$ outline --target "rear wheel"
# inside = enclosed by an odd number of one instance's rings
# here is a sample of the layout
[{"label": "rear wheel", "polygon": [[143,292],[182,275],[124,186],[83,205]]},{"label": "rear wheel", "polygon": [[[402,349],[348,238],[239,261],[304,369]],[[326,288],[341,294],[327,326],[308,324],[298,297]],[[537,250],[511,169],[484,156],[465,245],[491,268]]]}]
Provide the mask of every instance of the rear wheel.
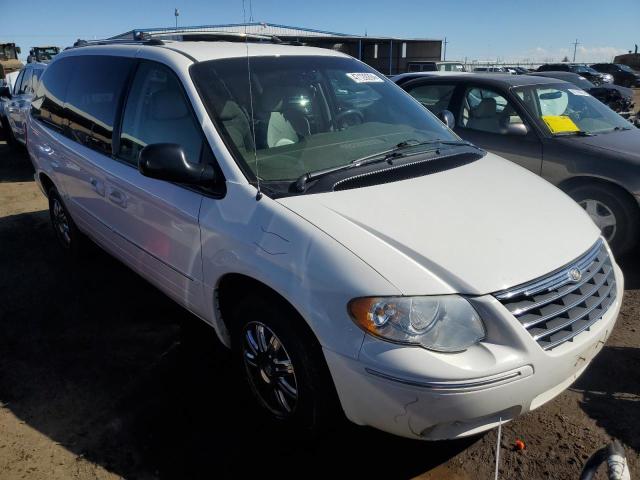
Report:
[{"label": "rear wheel", "polygon": [[77,255],[83,250],[85,239],[81,232],[78,229],[65,206],[56,188],[52,187],[48,192],[50,217],[56,238],[60,246],[66,251],[73,255]]},{"label": "rear wheel", "polygon": [[242,299],[234,313],[234,352],[237,367],[241,371],[256,402],[270,419],[284,426],[315,433],[323,430],[334,423],[339,416],[337,396],[319,345],[300,317],[287,305],[266,295],[252,294]]},{"label": "rear wheel", "polygon": [[608,242],[616,255],[623,255],[636,245],[638,238],[638,233],[640,225],[640,212],[637,204],[616,188],[608,185],[590,184],[572,188],[567,192],[579,205],[583,207],[601,231],[603,236]]}]

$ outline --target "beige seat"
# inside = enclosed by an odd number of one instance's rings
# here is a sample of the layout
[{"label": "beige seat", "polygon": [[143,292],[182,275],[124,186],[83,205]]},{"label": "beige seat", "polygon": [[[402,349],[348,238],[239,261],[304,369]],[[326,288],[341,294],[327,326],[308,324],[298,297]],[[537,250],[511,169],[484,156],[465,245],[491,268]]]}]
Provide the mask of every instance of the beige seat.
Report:
[{"label": "beige seat", "polygon": [[497,112],[497,108],[496,100],[490,97],[488,98],[483,98],[477,108],[471,111],[471,114],[468,122],[467,127],[477,130],[496,133],[500,133],[499,116]]}]

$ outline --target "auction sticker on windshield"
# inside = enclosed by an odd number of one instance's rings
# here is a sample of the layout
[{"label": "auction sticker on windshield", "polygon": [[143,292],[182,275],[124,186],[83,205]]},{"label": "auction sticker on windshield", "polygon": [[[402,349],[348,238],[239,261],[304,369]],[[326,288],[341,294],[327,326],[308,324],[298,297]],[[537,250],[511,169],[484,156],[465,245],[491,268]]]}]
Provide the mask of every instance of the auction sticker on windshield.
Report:
[{"label": "auction sticker on windshield", "polygon": [[558,116],[552,115],[547,115],[541,117],[549,129],[553,134],[557,133],[566,132],[575,132],[580,130],[570,117],[562,115]]},{"label": "auction sticker on windshield", "polygon": [[365,72],[360,72],[356,73],[345,73],[348,77],[357,83],[380,83],[385,81],[378,76],[373,73]]}]

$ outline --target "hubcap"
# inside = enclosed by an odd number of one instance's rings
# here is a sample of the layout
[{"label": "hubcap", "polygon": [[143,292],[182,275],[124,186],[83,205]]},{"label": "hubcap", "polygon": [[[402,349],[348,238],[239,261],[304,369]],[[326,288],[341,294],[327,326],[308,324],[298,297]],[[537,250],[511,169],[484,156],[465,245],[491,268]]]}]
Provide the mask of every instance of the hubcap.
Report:
[{"label": "hubcap", "polygon": [[616,233],[617,227],[617,220],[611,209],[606,205],[598,200],[590,199],[585,199],[579,203],[589,215],[601,231],[604,237],[609,241],[613,239]]},{"label": "hubcap", "polygon": [[53,202],[53,220],[55,229],[58,236],[61,240],[66,246],[70,245],[71,241],[69,223],[65,212],[63,207],[58,199],[54,197]]},{"label": "hubcap", "polygon": [[243,333],[242,352],[245,366],[252,389],[263,404],[276,416],[283,417],[291,415],[295,410],[298,399],[298,388],[293,364],[283,344],[273,331],[260,322],[249,322],[245,328]]}]

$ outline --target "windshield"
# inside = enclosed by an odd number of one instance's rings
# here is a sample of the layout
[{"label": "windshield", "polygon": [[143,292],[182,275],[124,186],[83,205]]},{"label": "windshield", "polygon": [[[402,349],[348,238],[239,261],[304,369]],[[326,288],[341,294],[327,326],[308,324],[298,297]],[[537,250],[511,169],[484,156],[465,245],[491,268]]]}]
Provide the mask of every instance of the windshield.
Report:
[{"label": "windshield", "polygon": [[596,70],[588,66],[584,65],[575,65],[571,67],[571,70],[576,73],[586,73],[596,75],[600,74]]},{"label": "windshield", "polygon": [[0,46],[0,59],[5,60],[16,59],[17,57],[15,50],[15,47],[12,45],[2,45],[4,46]]},{"label": "windshield", "polygon": [[281,182],[292,181],[307,173],[346,165],[364,157],[392,149],[402,142],[453,141],[460,140],[434,116],[393,83],[371,68],[351,58],[328,56],[267,56],[250,58],[252,104],[250,100],[246,58],[231,58],[198,63],[191,67],[192,77],[209,112],[243,170],[250,180]]},{"label": "windshield", "polygon": [[59,51],[57,47],[48,47],[44,48],[40,48],[36,50],[38,57],[42,59],[51,59],[51,58],[59,53]]},{"label": "windshield", "polygon": [[621,70],[632,73],[636,73],[628,66],[623,64],[617,64],[615,65],[621,69]]},{"label": "windshield", "polygon": [[568,84],[559,84],[555,85],[543,85],[518,87],[513,90],[522,101],[533,117],[537,119],[542,126],[553,134],[568,134],[578,132],[593,134],[606,133],[621,129],[631,128],[629,122],[583,90]]}]

